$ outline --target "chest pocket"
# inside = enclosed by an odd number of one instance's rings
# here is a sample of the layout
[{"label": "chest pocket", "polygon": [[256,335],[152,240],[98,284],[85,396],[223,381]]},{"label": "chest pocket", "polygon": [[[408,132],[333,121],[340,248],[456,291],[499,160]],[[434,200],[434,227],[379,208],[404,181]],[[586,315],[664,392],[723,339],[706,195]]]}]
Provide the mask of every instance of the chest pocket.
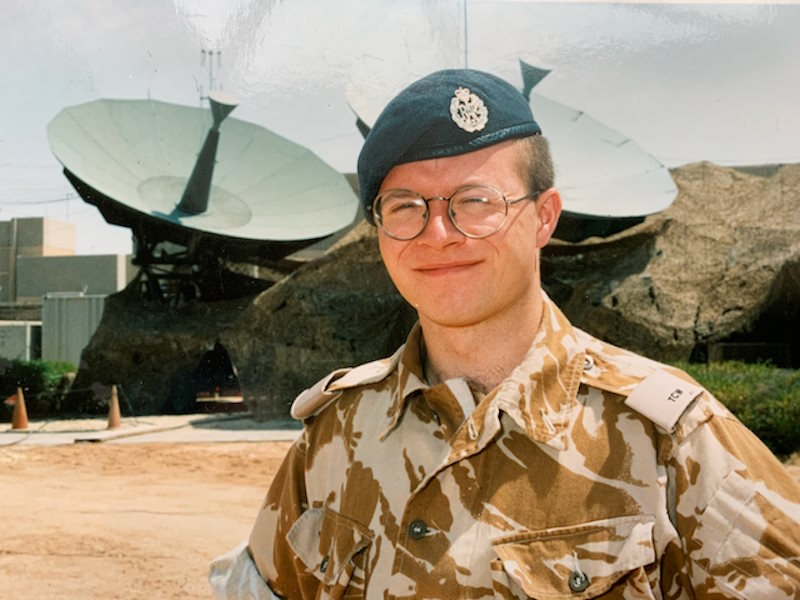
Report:
[{"label": "chest pocket", "polygon": [[527,532],[495,541],[493,548],[498,557],[491,565],[494,589],[497,598],[585,599],[590,598],[653,598],[645,567],[654,563],[656,558],[653,540],[654,520],[650,517],[634,516],[597,521],[574,526]]},{"label": "chest pocket", "polygon": [[304,564],[309,574],[313,575],[319,582],[316,593],[312,592],[304,597],[339,599],[363,597],[365,577],[366,548],[372,543],[373,535],[369,529],[327,508],[313,508],[305,511],[292,526],[287,535],[287,541],[300,561]]}]

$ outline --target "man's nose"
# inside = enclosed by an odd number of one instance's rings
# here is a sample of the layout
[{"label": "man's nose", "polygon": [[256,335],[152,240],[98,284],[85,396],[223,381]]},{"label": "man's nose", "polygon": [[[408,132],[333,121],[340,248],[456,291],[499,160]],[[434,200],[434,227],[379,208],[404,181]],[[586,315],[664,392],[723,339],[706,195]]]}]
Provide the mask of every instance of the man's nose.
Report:
[{"label": "man's nose", "polygon": [[428,222],[420,237],[425,238],[423,241],[434,244],[447,244],[457,238],[462,238],[463,236],[455,227],[449,215],[449,201],[445,198],[430,198],[428,202],[429,217]]}]

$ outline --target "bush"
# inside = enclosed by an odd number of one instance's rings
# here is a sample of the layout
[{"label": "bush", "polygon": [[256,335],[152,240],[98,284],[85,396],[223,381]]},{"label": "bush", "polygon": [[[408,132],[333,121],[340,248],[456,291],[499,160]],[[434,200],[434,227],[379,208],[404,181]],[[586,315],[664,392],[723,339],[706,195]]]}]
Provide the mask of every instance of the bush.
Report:
[{"label": "bush", "polygon": [[686,371],[713,394],[779,457],[785,457],[800,449],[800,370],[780,369],[764,363],[750,364],[733,361],[705,364],[683,364],[675,365]]},{"label": "bush", "polygon": [[16,359],[9,362],[0,378],[0,394],[4,399],[16,393],[18,387],[22,388],[28,413],[32,417],[49,416],[58,411],[61,398],[64,392],[64,383],[68,375],[76,370],[71,363],[63,361],[52,362],[43,360],[24,361]]}]

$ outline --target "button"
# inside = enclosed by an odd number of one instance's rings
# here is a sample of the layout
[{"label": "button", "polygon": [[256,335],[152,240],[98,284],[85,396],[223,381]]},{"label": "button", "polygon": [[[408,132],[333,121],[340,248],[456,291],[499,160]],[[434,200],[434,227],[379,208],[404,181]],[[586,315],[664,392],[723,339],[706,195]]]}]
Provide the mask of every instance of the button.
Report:
[{"label": "button", "polygon": [[329,557],[327,554],[322,560],[319,566],[319,572],[321,573],[325,573],[328,567],[329,561]]},{"label": "button", "polygon": [[415,520],[410,523],[408,530],[410,537],[415,540],[418,540],[426,536],[428,532],[428,528],[426,523],[421,520]]},{"label": "button", "polygon": [[585,355],[584,363],[583,367],[584,371],[588,371],[594,368],[594,361],[592,357],[587,355],[586,357]]},{"label": "button", "polygon": [[568,582],[570,590],[575,593],[583,592],[589,585],[589,579],[586,574],[581,571],[576,570],[572,572],[569,578]]}]

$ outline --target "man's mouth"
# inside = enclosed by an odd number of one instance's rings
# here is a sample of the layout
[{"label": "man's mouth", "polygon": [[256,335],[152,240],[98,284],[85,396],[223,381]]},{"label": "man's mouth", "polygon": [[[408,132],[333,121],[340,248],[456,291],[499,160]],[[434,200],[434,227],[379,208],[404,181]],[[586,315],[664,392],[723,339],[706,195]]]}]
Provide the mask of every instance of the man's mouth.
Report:
[{"label": "man's mouth", "polygon": [[415,270],[423,274],[427,274],[434,275],[455,273],[466,270],[477,265],[480,261],[472,260],[460,260],[458,261],[436,262],[426,263],[418,266]]}]

